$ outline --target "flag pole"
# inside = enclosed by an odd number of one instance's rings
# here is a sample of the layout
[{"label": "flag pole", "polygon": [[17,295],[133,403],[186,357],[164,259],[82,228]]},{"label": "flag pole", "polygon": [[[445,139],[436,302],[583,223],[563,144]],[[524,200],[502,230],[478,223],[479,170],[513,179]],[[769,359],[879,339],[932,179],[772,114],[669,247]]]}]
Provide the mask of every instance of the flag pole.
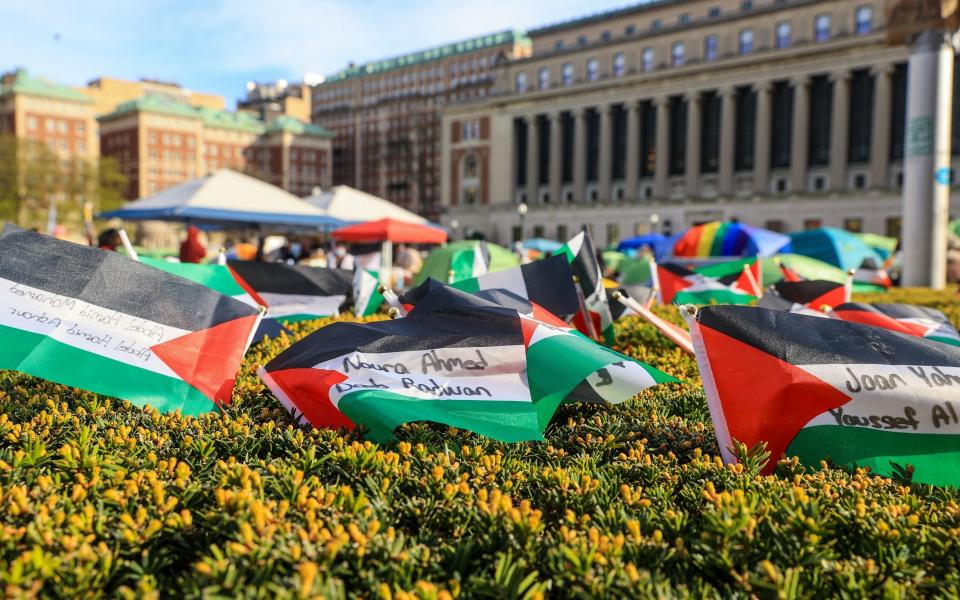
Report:
[{"label": "flag pole", "polygon": [[227,264],[227,260],[226,251],[225,247],[221,246],[218,253],[217,262],[218,265],[222,266]]},{"label": "flag pole", "polygon": [[129,257],[133,260],[139,262],[139,257],[134,249],[124,228],[120,227],[118,231],[122,244],[127,252]]},{"label": "flag pole", "polygon": [[750,265],[745,264],[743,267],[743,271],[753,287],[756,294],[755,294],[758,298],[762,296],[762,291],[751,269]]},{"label": "flag pole", "polygon": [[652,255],[648,258],[653,288],[656,293],[652,296],[655,298],[662,304],[664,304],[662,289],[659,283],[658,270],[657,262],[654,256]]},{"label": "flag pole", "polygon": [[846,302],[850,302],[852,300],[853,280],[856,270],[852,268],[847,271],[845,283]]},{"label": "flag pole", "polygon": [[664,320],[655,314],[648,308],[628,296],[620,290],[615,290],[612,295],[613,299],[623,304],[633,310],[645,320],[656,328],[666,337],[672,341],[682,350],[691,355],[695,354],[691,336],[689,333],[683,330],[672,323]]},{"label": "flag pole", "polygon": [[389,288],[384,285],[380,285],[378,289],[379,292],[390,306],[390,310],[395,310],[400,317],[405,317],[407,313],[400,301],[395,291]]},{"label": "flag pole", "polygon": [[756,254],[756,262],[758,266],[758,282],[760,294],[759,298],[762,298],[764,291],[764,277],[762,259],[760,254]]},{"label": "flag pole", "polygon": [[652,286],[650,290],[646,299],[644,305],[647,309],[650,309],[657,298],[660,289],[656,286]]},{"label": "flag pole", "polygon": [[588,336],[595,341],[600,342],[599,337],[597,333],[591,316],[587,307],[584,295],[580,285],[580,281],[578,276],[574,275],[573,280],[574,286],[576,290],[581,314],[583,316]]}]

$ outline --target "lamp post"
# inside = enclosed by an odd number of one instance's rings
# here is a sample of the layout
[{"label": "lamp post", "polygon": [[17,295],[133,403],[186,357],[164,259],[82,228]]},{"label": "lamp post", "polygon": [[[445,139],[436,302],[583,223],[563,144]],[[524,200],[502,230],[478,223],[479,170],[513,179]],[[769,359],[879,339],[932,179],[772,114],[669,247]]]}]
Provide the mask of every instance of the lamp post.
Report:
[{"label": "lamp post", "polygon": [[661,218],[659,214],[654,213],[649,216],[650,232],[654,234],[657,233],[657,228]]},{"label": "lamp post", "polygon": [[524,225],[526,216],[528,212],[528,206],[526,202],[522,202],[517,206],[517,211],[519,218],[519,237],[518,241],[522,243],[524,236]]}]

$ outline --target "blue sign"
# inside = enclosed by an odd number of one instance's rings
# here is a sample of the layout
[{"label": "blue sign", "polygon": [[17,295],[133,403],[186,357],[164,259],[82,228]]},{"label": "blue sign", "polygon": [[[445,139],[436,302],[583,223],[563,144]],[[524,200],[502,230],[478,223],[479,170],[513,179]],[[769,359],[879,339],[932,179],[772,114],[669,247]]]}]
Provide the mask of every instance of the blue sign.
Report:
[{"label": "blue sign", "polygon": [[951,182],[951,169],[948,167],[942,167],[936,170],[935,179],[938,184],[943,185],[949,185]]}]

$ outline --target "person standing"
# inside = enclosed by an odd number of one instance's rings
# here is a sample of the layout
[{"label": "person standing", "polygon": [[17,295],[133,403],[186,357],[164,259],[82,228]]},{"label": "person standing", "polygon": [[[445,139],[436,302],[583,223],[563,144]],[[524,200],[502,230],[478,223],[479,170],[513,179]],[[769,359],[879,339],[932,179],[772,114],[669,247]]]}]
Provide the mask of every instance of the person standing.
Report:
[{"label": "person standing", "polygon": [[180,263],[199,263],[206,257],[206,250],[199,238],[200,231],[197,227],[192,225],[187,228],[187,238],[181,243],[180,250]]}]

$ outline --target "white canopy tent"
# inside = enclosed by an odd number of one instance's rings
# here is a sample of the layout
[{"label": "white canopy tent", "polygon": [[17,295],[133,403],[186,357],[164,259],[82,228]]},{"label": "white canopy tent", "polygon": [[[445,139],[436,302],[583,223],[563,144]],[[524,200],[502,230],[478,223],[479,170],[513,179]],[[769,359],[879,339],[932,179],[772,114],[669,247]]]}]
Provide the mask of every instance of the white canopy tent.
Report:
[{"label": "white canopy tent", "polygon": [[323,211],[329,216],[342,221],[353,223],[389,219],[416,224],[429,224],[426,219],[387,200],[348,186],[341,185],[325,191],[315,190],[313,194],[304,198],[307,202]]},{"label": "white canopy tent", "polygon": [[278,187],[250,176],[227,169],[222,169],[208,175],[173,186],[151,196],[126,203],[122,208],[101,214],[101,218],[118,218],[126,220],[150,220],[173,221],[224,227],[241,227],[252,226],[262,230],[291,228],[334,229],[343,224],[341,220],[328,216],[325,212]]}]

